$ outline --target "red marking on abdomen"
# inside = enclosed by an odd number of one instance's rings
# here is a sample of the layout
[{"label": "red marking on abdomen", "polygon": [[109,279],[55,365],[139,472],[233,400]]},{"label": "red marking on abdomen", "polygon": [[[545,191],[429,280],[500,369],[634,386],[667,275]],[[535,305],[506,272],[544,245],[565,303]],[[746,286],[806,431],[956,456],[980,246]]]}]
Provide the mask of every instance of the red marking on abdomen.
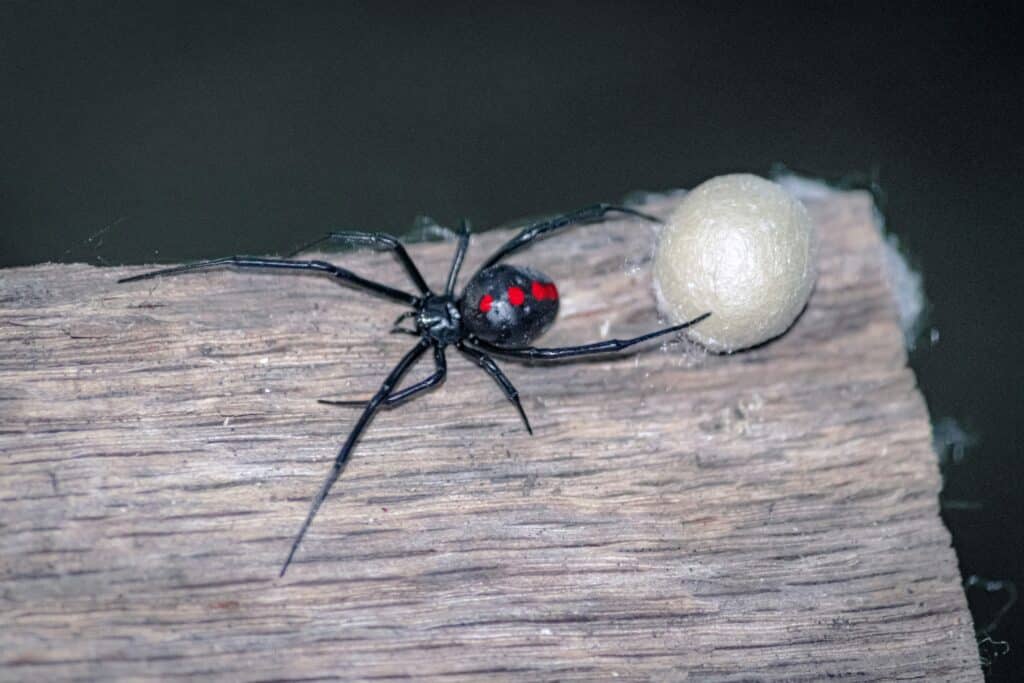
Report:
[{"label": "red marking on abdomen", "polygon": [[490,294],[486,294],[481,297],[479,304],[479,308],[481,312],[486,313],[490,311],[492,306],[493,298]]},{"label": "red marking on abdomen", "polygon": [[508,293],[508,298],[510,303],[515,306],[521,306],[525,301],[525,294],[523,290],[516,286],[510,286],[507,291]]},{"label": "red marking on abdomen", "polygon": [[535,281],[531,283],[531,292],[534,298],[540,301],[547,300],[545,299],[557,300],[558,296],[557,289],[553,283],[543,283]]}]

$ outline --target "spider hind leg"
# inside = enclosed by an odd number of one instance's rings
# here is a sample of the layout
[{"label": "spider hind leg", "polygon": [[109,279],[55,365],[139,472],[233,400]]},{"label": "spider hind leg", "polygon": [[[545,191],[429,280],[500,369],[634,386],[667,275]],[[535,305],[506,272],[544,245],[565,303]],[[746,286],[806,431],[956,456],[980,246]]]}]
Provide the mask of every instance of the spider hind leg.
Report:
[{"label": "spider hind leg", "polygon": [[709,317],[712,313],[708,312],[680,324],[660,329],[637,337],[626,339],[611,339],[599,342],[577,346],[548,348],[526,347],[505,348],[479,339],[474,339],[473,343],[482,349],[506,357],[534,360],[551,360],[617,352],[642,342],[676,332],[696,324]]},{"label": "spider hind leg", "polygon": [[494,360],[486,354],[459,342],[456,348],[472,360],[488,374],[492,377],[502,390],[506,397],[516,408],[529,434],[533,436],[533,430],[519,399],[518,391],[512,383],[504,374]]}]

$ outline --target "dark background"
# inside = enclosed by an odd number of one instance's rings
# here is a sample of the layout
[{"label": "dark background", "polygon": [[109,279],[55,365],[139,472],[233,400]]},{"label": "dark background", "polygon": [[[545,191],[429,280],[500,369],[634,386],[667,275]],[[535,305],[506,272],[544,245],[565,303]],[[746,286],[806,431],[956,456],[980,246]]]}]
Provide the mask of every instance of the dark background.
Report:
[{"label": "dark background", "polygon": [[[963,457],[945,463],[944,519],[952,530],[963,574],[1022,582],[1024,575],[1020,448],[1022,241],[1024,170],[1024,62],[1019,55],[1024,25],[1016,11],[978,4],[948,9],[922,4],[621,3],[491,6],[486,3],[391,4],[167,2],[3,2],[0,6],[0,266],[55,260],[117,264],[284,251],[333,227],[406,232],[416,214],[429,214],[448,226],[465,214],[478,226],[620,198],[630,190],[692,186],[712,175],[736,171],[768,173],[775,163],[834,181],[875,186],[892,230],[923,273],[930,306],[925,334],[911,358],[935,422],[951,418],[972,437]],[[1024,609],[1018,604],[991,631],[992,639],[1010,641],[1011,653],[995,658],[989,676],[998,681],[1024,676]],[[1006,593],[968,592],[979,628],[997,616]]]}]

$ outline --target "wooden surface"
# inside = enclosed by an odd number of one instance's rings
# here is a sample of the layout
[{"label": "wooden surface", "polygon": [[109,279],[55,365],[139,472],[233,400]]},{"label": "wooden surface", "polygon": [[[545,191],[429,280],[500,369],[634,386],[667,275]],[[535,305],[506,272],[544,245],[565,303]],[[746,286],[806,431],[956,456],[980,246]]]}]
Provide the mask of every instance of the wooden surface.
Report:
[{"label": "wooden surface", "polygon": [[[938,515],[939,479],[925,407],[907,365],[867,196],[854,192],[809,204],[823,238],[820,281],[807,311],[787,335],[759,349],[731,356],[709,356],[681,342],[616,359],[542,366],[500,362],[522,394],[536,433],[531,439],[491,379],[453,350],[445,386],[376,419],[282,580],[276,574],[310,502],[357,411],[317,404],[315,399],[367,397],[414,340],[384,333],[401,308],[319,278],[224,271],[116,286],[115,278],[143,269],[52,265],[0,271],[0,677],[6,680],[217,677],[240,680],[350,678],[731,680],[980,680],[977,652],[950,538]],[[550,345],[634,334],[656,326],[648,278],[650,228],[626,221],[575,229],[515,257],[555,277],[564,298],[559,323],[543,342]],[[450,242],[412,248],[428,280],[440,285],[453,250]],[[406,287],[388,255],[361,254],[333,260]],[[475,236],[466,267],[472,268],[507,232]]]}]

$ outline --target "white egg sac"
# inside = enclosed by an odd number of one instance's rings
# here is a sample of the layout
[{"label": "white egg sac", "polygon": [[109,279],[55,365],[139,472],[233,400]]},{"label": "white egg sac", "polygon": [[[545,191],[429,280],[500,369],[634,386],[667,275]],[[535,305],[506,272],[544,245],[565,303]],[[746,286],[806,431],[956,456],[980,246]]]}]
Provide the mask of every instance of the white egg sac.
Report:
[{"label": "white egg sac", "polygon": [[687,331],[688,336],[714,352],[730,352],[760,344],[785,332],[803,310],[816,280],[817,235],[806,208],[777,184],[754,175],[736,174],[711,178],[686,195],[666,223],[660,235],[654,265],[655,290],[660,310],[676,324],[710,311],[711,317]]}]

